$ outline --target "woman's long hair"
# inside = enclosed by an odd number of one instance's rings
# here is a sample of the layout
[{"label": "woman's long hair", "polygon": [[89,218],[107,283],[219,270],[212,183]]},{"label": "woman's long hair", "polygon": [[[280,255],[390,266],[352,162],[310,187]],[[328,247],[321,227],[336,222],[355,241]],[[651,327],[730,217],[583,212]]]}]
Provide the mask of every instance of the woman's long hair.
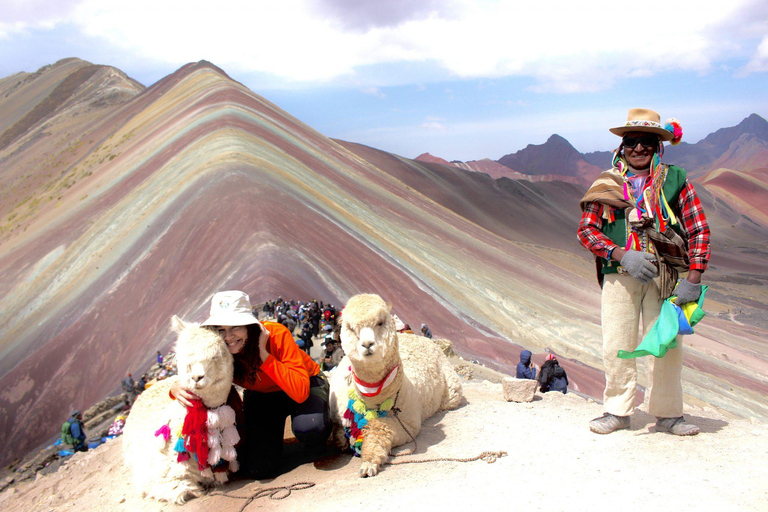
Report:
[{"label": "woman's long hair", "polygon": [[234,355],[234,380],[240,382],[247,382],[254,381],[258,370],[262,362],[260,357],[259,348],[259,340],[263,328],[260,323],[247,325],[248,338],[243,349],[240,353]]}]

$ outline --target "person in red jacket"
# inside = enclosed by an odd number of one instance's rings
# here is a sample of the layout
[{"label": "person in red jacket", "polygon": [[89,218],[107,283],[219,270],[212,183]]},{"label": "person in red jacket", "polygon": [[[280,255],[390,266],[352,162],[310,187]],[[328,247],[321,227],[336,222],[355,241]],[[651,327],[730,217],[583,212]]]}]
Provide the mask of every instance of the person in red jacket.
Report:
[{"label": "person in red jacket", "polygon": [[[241,291],[223,291],[213,295],[210,316],[202,325],[217,330],[234,357],[234,383],[245,388],[242,407],[244,425],[239,425],[243,440],[238,447],[238,458],[250,476],[258,479],[275,477],[280,473],[285,421],[291,415],[293,434],[311,450],[323,449],[332,429],[328,406],[328,381],[318,365],[297,345],[288,329],[279,323],[269,322],[260,323],[253,314],[248,295]],[[189,407],[196,396],[176,383],[170,392],[181,404]],[[230,402],[237,400],[236,393],[230,393]],[[238,404],[229,403],[237,409]]]}]

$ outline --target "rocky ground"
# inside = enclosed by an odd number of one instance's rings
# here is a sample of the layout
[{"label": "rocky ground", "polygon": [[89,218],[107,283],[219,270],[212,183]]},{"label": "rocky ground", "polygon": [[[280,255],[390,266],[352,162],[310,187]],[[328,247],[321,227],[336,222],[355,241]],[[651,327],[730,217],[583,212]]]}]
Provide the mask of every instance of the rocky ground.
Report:
[{"label": "rocky ground", "polygon": [[[70,459],[71,455],[62,455],[62,453],[71,452],[71,447],[53,443],[29,453],[22,459],[14,461],[6,467],[0,469],[0,491],[18,484],[55,472]],[[83,413],[84,429],[88,436],[86,442],[99,442],[107,436],[109,428],[119,416],[126,416],[131,412],[126,403],[126,396],[124,395],[111,396],[96,404]],[[154,365],[150,373],[155,374],[160,370]]]},{"label": "rocky ground", "polygon": [[[601,437],[588,431],[587,422],[602,413],[600,404],[573,394],[537,394],[531,403],[506,402],[500,382],[505,375],[453,356],[452,361],[463,378],[466,401],[458,410],[439,413],[425,423],[413,455],[395,456],[377,477],[362,479],[357,476],[360,460],[347,454],[328,453],[314,461],[307,460],[298,444],[286,441],[286,472],[276,479],[263,481],[237,480],[181,507],[143,499],[131,486],[129,472],[122,460],[122,444],[119,438],[90,451],[46,463],[42,452],[16,465],[16,470],[28,466],[0,495],[0,508],[8,511],[131,511],[216,510],[225,512],[279,509],[283,511],[392,510],[508,510],[512,508],[528,510],[720,510],[763,511],[768,500],[768,425],[754,421],[732,419],[712,409],[688,409],[686,414],[703,429],[699,436],[682,438],[654,431],[654,418],[639,409],[633,417],[631,429]],[[503,455],[494,461],[477,460],[484,451]],[[414,450],[413,443],[395,450],[399,453]],[[116,413],[105,404],[104,417]]]}]

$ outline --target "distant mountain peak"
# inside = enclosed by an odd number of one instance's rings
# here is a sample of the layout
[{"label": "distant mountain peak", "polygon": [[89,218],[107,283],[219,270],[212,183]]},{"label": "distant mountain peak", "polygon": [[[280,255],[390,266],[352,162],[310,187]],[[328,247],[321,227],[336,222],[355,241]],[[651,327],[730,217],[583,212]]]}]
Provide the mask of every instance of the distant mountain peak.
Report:
[{"label": "distant mountain peak", "polygon": [[551,174],[571,176],[581,176],[584,172],[584,166],[590,166],[579,152],[564,138],[557,134],[552,134],[544,144],[535,145],[531,144],[516,153],[506,155],[497,161],[503,165],[528,175],[544,175]]},{"label": "distant mountain peak", "polygon": [[436,163],[446,165],[453,165],[453,164],[442,158],[434,156],[427,152],[416,157],[415,160],[431,163]]},{"label": "distant mountain peak", "polygon": [[547,140],[545,144],[554,143],[564,143],[570,146],[571,145],[566,139],[561,136],[557,134],[552,134]]},{"label": "distant mountain peak", "polygon": [[[742,121],[738,126],[742,128],[743,132],[741,133],[750,133],[764,140],[768,141],[768,121],[756,113],[753,113]],[[763,134],[766,136],[761,136]]]},{"label": "distant mountain peak", "polygon": [[717,147],[720,152],[724,151],[741,135],[746,133],[768,142],[768,122],[764,118],[757,114],[753,113],[735,126],[720,129],[710,134],[704,139],[700,141],[706,145],[711,145]]},{"label": "distant mountain peak", "polygon": [[677,146],[670,146],[665,149],[665,160],[685,168],[690,176],[699,176],[708,171],[721,167],[748,171],[765,166],[768,142],[768,122],[760,115],[753,113],[744,119],[737,125],[720,129],[708,135],[700,141],[695,143],[684,143]]},{"label": "distant mountain peak", "polygon": [[513,155],[519,155],[526,152],[537,151],[556,151],[560,153],[560,156],[568,155],[566,156],[581,155],[570,143],[567,139],[557,134],[553,134],[542,144],[529,144],[523,149],[513,154],[507,155],[503,158]]}]

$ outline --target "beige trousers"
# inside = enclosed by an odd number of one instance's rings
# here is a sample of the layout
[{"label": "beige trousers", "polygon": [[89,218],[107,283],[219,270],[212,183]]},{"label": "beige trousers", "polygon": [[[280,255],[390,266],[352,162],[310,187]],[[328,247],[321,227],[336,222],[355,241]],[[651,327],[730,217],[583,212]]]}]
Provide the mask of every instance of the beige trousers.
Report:
[{"label": "beige trousers", "polygon": [[[604,393],[605,411],[618,416],[627,416],[633,413],[637,378],[637,359],[621,359],[617,357],[618,350],[633,351],[639,343],[638,332],[641,315],[643,322],[643,333],[648,332],[659,315],[662,302],[659,297],[658,278],[645,285],[631,276],[607,273],[604,280],[601,302],[601,314],[603,341],[603,356],[606,378],[606,385]],[[659,417],[680,417],[683,411],[681,375],[682,365],[682,343],[678,335],[678,347],[667,352],[663,358],[648,356],[643,357],[647,368],[647,382],[645,400],[649,414]]]}]

